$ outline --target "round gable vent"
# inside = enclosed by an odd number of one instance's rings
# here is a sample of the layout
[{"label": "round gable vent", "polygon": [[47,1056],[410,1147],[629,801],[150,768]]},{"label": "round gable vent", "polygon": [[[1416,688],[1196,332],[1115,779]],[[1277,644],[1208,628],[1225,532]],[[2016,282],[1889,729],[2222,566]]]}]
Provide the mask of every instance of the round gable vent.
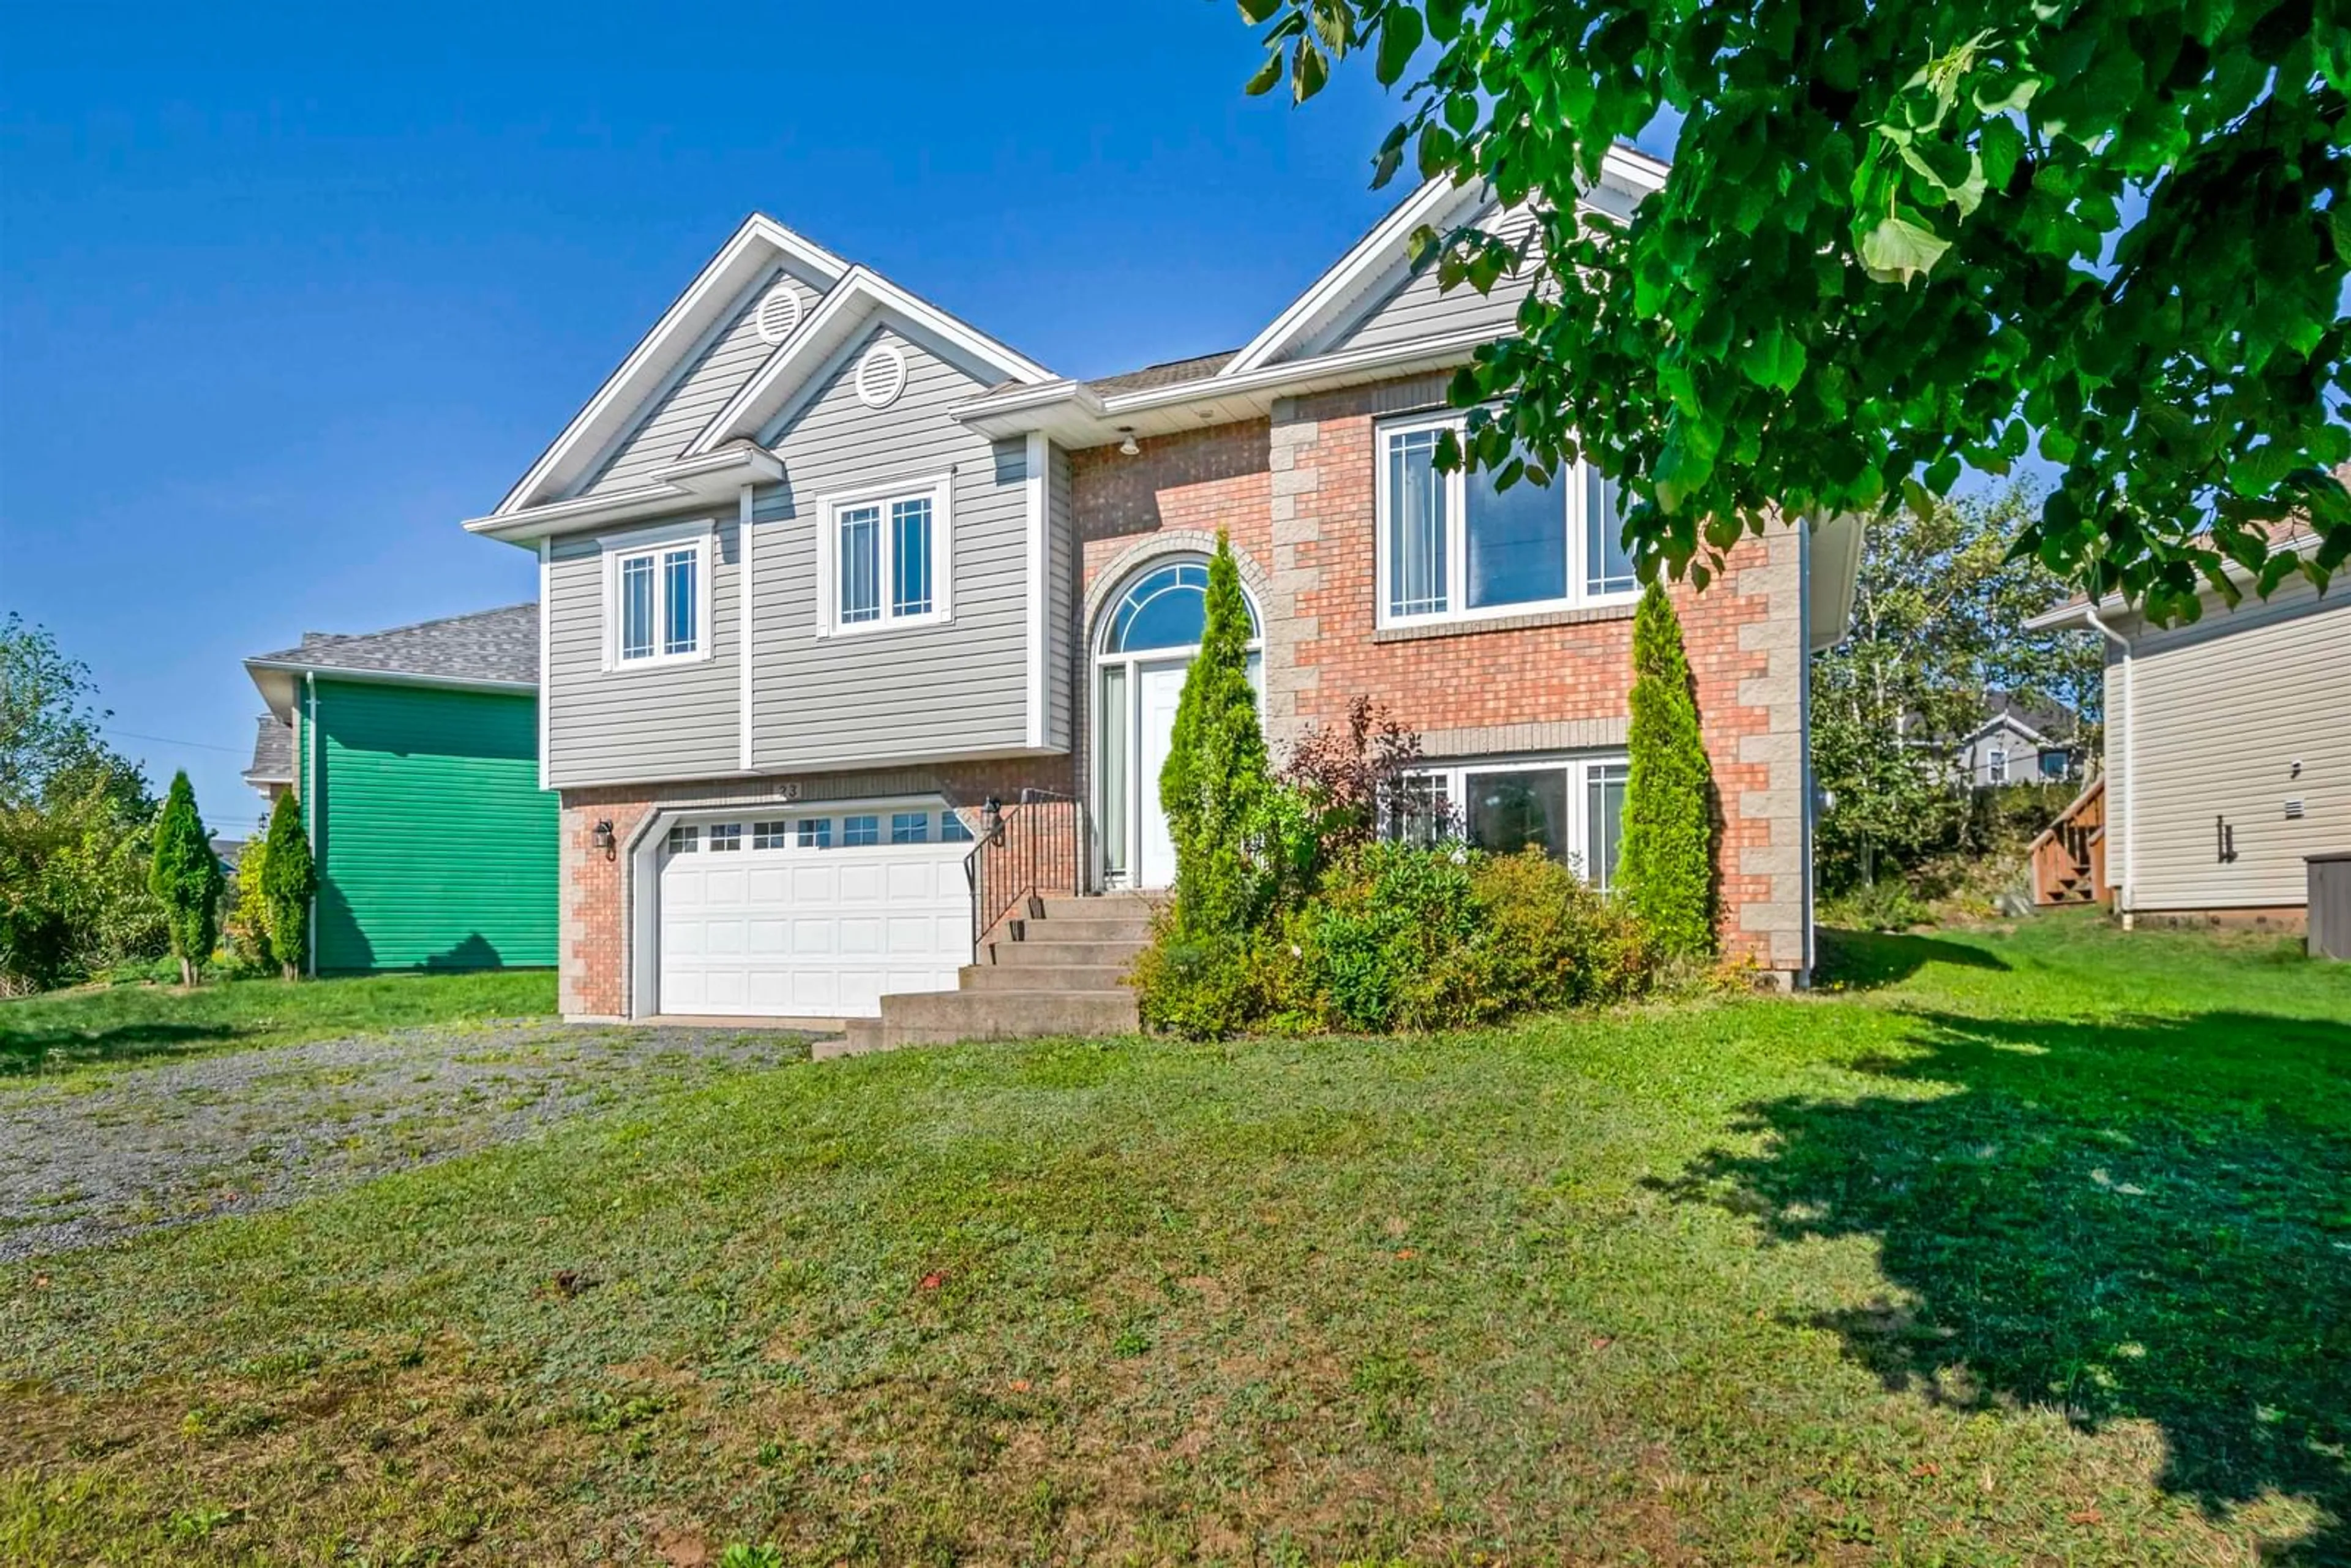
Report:
[{"label": "round gable vent", "polygon": [[770,345],[780,344],[797,329],[801,318],[801,306],[799,297],[788,282],[779,281],[760,299],[756,311],[756,328],[760,340]]},{"label": "round gable vent", "polygon": [[906,373],[904,356],[896,348],[885,343],[877,343],[860,360],[855,375],[855,386],[860,400],[869,407],[878,409],[888,406],[898,398],[904,390]]}]

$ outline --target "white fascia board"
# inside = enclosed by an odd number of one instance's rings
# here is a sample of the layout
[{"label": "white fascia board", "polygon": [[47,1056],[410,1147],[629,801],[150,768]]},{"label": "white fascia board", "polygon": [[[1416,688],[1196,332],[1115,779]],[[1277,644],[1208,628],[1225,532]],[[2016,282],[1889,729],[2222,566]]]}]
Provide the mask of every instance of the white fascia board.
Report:
[{"label": "white fascia board", "polygon": [[672,373],[685,352],[755,276],[781,258],[831,289],[851,268],[848,263],[764,215],[754,214],[744,223],[672,304],[490,515],[504,517],[524,510],[590,453],[599,452],[634,417],[652,387]]},{"label": "white fascia board", "polygon": [[1067,448],[1080,449],[1114,440],[1122,424],[1133,423],[1141,435],[1190,426],[1181,420],[1152,418],[1189,410],[1195,405],[1233,401],[1247,402],[1260,415],[1271,407],[1272,399],[1466,363],[1477,347],[1496,340],[1491,329],[1475,328],[1405,343],[1343,350],[1306,360],[1282,361],[1238,377],[1222,374],[1102,398],[1081,385],[1051,397],[1011,401],[1019,394],[993,393],[949,407],[949,414],[984,434],[999,438],[1042,430]]},{"label": "white fascia board", "polygon": [[742,483],[774,483],[782,477],[782,465],[773,455],[750,444],[737,444],[719,452],[686,459],[654,472],[652,483],[624,490],[555,502],[513,513],[470,519],[463,525],[467,531],[520,545],[532,545],[539,538],[600,525],[632,520],[676,509],[682,505],[703,504],[724,498],[726,491]]},{"label": "white fascia board", "polygon": [[801,325],[704,428],[685,451],[689,459],[736,439],[756,439],[818,365],[878,311],[892,311],[919,331],[930,334],[955,351],[1016,382],[1037,385],[1059,380],[1042,366],[862,266],[854,266]]},{"label": "white fascia board", "polygon": [[[2094,609],[2097,619],[2110,625],[2116,617],[2137,618],[2138,611],[2120,592],[2106,595],[2094,605],[2084,600],[2070,601],[2024,622],[2024,631],[2070,630],[2095,630],[2090,615]],[[2303,555],[2314,554],[2322,541],[2315,534],[2305,534],[2286,542],[2279,552]],[[2256,575],[2231,561],[2224,561],[2222,570],[2241,588],[2252,589],[2257,582]],[[2208,582],[2199,586],[2199,597],[2216,595]],[[2130,632],[2115,627],[2116,634],[2128,637]]]},{"label": "white fascia board", "polygon": [[539,689],[538,683],[464,677],[358,668],[293,661],[248,660],[245,662],[259,686],[261,672],[275,672],[359,683],[472,691],[527,693],[536,695]]},{"label": "white fascia board", "polygon": [[1237,354],[1219,372],[1226,379],[1262,368],[1282,350],[1307,337],[1315,323],[1405,252],[1411,235],[1454,203],[1479,193],[1474,186],[1456,186],[1448,176],[1429,180],[1400,204]]},{"label": "white fascia board", "polygon": [[[1323,336],[1350,302],[1370,294],[1408,262],[1410,235],[1424,225],[1440,228],[1459,219],[1461,209],[1492,199],[1491,189],[1479,182],[1456,185],[1447,175],[1429,181],[1403,202],[1229,361],[1219,374],[1229,379],[1262,368],[1280,354]],[[1662,188],[1670,165],[1620,143],[1604,156],[1601,183],[1616,186],[1635,201]]]}]

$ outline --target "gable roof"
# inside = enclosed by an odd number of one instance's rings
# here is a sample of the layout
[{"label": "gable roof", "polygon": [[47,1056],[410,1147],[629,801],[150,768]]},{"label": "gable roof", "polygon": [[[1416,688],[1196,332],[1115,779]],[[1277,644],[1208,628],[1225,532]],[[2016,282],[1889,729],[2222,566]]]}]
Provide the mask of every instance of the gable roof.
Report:
[{"label": "gable roof", "polygon": [[[1217,372],[1223,376],[1241,375],[1332,339],[1416,269],[1410,253],[1411,235],[1426,225],[1441,232],[1466,221],[1493,200],[1490,189],[1477,182],[1456,184],[1448,175],[1428,181],[1401,202]],[[1611,149],[1604,162],[1601,188],[1584,194],[1586,204],[1614,208],[1623,203],[1606,199],[1609,193],[1634,202],[1662,186],[1669,165],[1621,144]]]},{"label": "gable roof", "polygon": [[1054,382],[1053,372],[862,265],[852,265],[817,307],[752,375],[685,449],[685,459],[707,455],[734,441],[755,440],[784,416],[831,358],[851,347],[877,319],[887,319],[955,363],[958,361],[989,385],[1005,379],[1019,386]]},{"label": "gable roof", "polygon": [[274,713],[264,713],[256,717],[256,728],[251,762],[242,776],[245,781],[256,787],[277,783],[291,783],[294,778],[292,733],[290,725]]},{"label": "gable roof", "polygon": [[585,474],[703,345],[704,340],[729,319],[746,291],[781,267],[788,267],[821,288],[829,288],[849,270],[849,263],[762,214],[751,214],[657,320],[490,515],[508,516],[560,491]]},{"label": "gable roof", "polygon": [[420,622],[371,633],[345,634],[308,633],[298,646],[247,658],[245,664],[271,707],[281,717],[290,714],[295,677],[308,673],[439,686],[537,691],[539,671],[539,606],[533,602]]}]

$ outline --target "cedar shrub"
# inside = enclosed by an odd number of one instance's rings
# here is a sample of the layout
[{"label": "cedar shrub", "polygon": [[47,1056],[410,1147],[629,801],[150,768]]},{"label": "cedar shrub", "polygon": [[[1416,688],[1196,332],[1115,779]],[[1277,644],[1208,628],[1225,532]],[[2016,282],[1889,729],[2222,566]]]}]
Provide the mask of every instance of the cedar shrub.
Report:
[{"label": "cedar shrub", "polygon": [[1252,625],[1228,539],[1221,531],[1209,565],[1203,643],[1186,674],[1158,786],[1176,857],[1176,933],[1188,943],[1215,943],[1239,937],[1253,926],[1259,913],[1259,877],[1249,854],[1249,831],[1269,786],[1268,756],[1248,666]]},{"label": "cedar shrub", "polygon": [[199,966],[210,956],[218,933],[218,908],[225,880],[218,860],[212,849],[186,774],[176,772],[158,822],[149,875],[150,888],[163,907],[170,949],[180,964],[183,985],[195,985]]},{"label": "cedar shrub", "polygon": [[1715,948],[1712,784],[1680,622],[1661,584],[1651,582],[1636,612],[1633,643],[1635,678],[1630,699],[1629,769],[1617,881],[1629,904],[1663,955],[1703,959]]},{"label": "cedar shrub", "polygon": [[280,795],[271,812],[266,843],[261,888],[267,909],[268,950],[280,965],[283,977],[290,981],[299,977],[308,951],[310,903],[317,887],[315,864],[297,798],[289,791]]}]

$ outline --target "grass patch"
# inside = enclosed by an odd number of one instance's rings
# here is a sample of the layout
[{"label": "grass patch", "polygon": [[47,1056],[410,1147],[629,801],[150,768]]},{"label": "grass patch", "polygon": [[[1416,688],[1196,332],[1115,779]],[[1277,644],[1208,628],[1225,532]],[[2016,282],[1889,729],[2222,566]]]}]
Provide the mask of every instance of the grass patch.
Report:
[{"label": "grass patch", "polygon": [[304,1205],[0,1272],[0,1560],[716,1561],[726,1542],[772,1545],[777,1563],[1319,1561],[2099,1563],[2342,1562],[2351,1543],[2351,972],[2246,945],[2058,920],[2004,935],[1851,938],[1833,955],[1846,994],[1635,1009],[1426,1040],[1234,1043],[1059,1042],[920,1051],[749,1074]]},{"label": "grass patch", "polygon": [[411,1027],[553,1015],[556,980],[550,970],[331,977],[289,985],[275,978],[213,982],[191,990],[159,985],[90,987],[0,1002],[0,1084],[37,1077],[50,1078],[219,1051],[297,1043]]}]

